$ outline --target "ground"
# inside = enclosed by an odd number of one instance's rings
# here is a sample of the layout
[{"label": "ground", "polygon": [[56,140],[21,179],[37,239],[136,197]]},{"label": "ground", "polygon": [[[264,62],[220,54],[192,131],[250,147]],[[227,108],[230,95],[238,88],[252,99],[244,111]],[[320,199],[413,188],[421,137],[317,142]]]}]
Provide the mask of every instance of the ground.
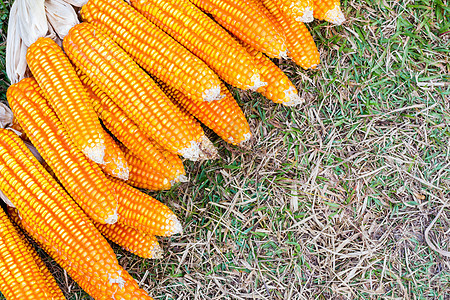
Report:
[{"label": "ground", "polygon": [[[191,180],[171,190],[153,195],[171,207],[183,222],[184,234],[160,240],[165,252],[164,259],[144,260],[116,247],[119,261],[155,299],[450,299],[450,248],[450,8],[447,0],[383,1],[344,0],[341,5],[348,21],[341,27],[317,21],[309,25],[321,54],[321,65],[314,71],[301,70],[289,61],[276,61],[297,86],[307,103],[299,107],[289,108],[274,104],[255,93],[233,90],[250,123],[254,136],[251,142],[242,148],[230,146],[208,131],[220,152],[221,158],[215,161],[185,164]],[[46,259],[68,299],[89,299],[58,266]],[[1,94],[3,99],[7,83],[4,67],[4,42],[0,48],[2,69]],[[5,23],[8,1],[2,0],[2,19]],[[1,35],[5,36],[6,22]]]}]

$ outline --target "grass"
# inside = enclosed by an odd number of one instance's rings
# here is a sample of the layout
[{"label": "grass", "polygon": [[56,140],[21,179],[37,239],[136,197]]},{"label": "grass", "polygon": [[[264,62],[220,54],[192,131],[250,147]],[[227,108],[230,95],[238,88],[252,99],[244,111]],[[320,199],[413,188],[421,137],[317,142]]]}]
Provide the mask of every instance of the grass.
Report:
[{"label": "grass", "polygon": [[[173,209],[184,223],[185,232],[182,236],[160,239],[166,254],[162,260],[142,260],[116,247],[119,261],[155,299],[450,299],[450,258],[432,249],[432,245],[450,251],[450,112],[450,10],[448,1],[438,0],[395,1],[343,0],[342,5],[348,20],[343,26],[335,27],[323,22],[314,22],[309,26],[320,50],[322,63],[316,71],[301,71],[291,62],[277,61],[297,86],[307,102],[300,108],[286,108],[274,104],[254,93],[234,91],[253,129],[254,139],[244,148],[229,146],[211,133],[222,157],[217,161],[184,164],[191,177],[189,183],[155,195]],[[48,261],[68,299],[90,299],[55,264]],[[6,87],[4,71],[4,42],[0,48],[2,68],[2,98]],[[10,5],[2,1],[2,16]]]}]

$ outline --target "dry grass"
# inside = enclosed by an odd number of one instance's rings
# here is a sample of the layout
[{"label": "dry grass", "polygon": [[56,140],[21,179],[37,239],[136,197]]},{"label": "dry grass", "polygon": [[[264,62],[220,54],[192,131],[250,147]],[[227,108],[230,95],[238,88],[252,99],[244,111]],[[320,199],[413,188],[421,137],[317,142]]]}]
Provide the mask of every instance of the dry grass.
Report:
[{"label": "dry grass", "polygon": [[[221,160],[201,163],[186,163],[191,182],[155,196],[171,207],[184,222],[185,234],[161,240],[166,252],[165,258],[157,261],[140,259],[118,248],[118,259],[155,299],[450,299],[450,260],[446,253],[434,251],[432,246],[450,252],[450,52],[450,9],[446,0],[388,1],[343,0],[343,5],[348,21],[340,28],[316,21],[310,27],[321,51],[322,64],[318,70],[304,72],[289,62],[279,62],[283,69],[298,86],[307,102],[303,107],[292,109],[275,105],[253,93],[235,92],[254,130],[254,139],[243,149],[229,146],[213,136],[221,154]],[[52,267],[69,299],[90,299],[57,266]]]}]

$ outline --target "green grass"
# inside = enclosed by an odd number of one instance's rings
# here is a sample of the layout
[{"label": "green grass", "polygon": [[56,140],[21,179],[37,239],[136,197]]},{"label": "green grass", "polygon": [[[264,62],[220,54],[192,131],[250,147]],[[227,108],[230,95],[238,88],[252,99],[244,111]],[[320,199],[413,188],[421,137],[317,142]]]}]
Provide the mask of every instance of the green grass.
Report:
[{"label": "green grass", "polygon": [[[432,250],[423,234],[443,206],[446,206],[430,233],[430,241],[449,252],[450,146],[450,10],[448,1],[368,1],[341,1],[348,21],[342,26],[332,26],[323,22],[315,22],[309,25],[321,54],[322,63],[316,71],[302,71],[291,62],[277,61],[297,86],[307,101],[303,107],[286,108],[274,104],[254,93],[235,91],[254,133],[254,139],[244,148],[229,146],[215,136],[211,135],[221,154],[221,159],[209,162],[185,163],[191,182],[155,196],[171,207],[183,221],[185,230],[182,236],[160,239],[166,254],[160,261],[142,260],[116,247],[119,261],[156,299],[450,299],[450,259]],[[66,281],[60,268],[50,263],[68,299],[89,299],[70,279]],[[6,79],[2,76],[0,83],[3,99]],[[4,0],[2,8],[3,16],[9,6]],[[4,43],[0,50],[4,63]]]}]

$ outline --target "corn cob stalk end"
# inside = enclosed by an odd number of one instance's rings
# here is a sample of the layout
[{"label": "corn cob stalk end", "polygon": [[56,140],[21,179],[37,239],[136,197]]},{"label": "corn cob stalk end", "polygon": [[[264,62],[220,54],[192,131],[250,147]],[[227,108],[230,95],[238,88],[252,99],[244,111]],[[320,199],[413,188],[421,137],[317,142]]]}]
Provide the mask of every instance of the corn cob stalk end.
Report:
[{"label": "corn cob stalk end", "polygon": [[340,7],[339,3],[337,3],[333,9],[329,10],[326,14],[324,19],[327,21],[332,23],[336,25],[342,25],[345,20],[346,20],[344,15]]}]

